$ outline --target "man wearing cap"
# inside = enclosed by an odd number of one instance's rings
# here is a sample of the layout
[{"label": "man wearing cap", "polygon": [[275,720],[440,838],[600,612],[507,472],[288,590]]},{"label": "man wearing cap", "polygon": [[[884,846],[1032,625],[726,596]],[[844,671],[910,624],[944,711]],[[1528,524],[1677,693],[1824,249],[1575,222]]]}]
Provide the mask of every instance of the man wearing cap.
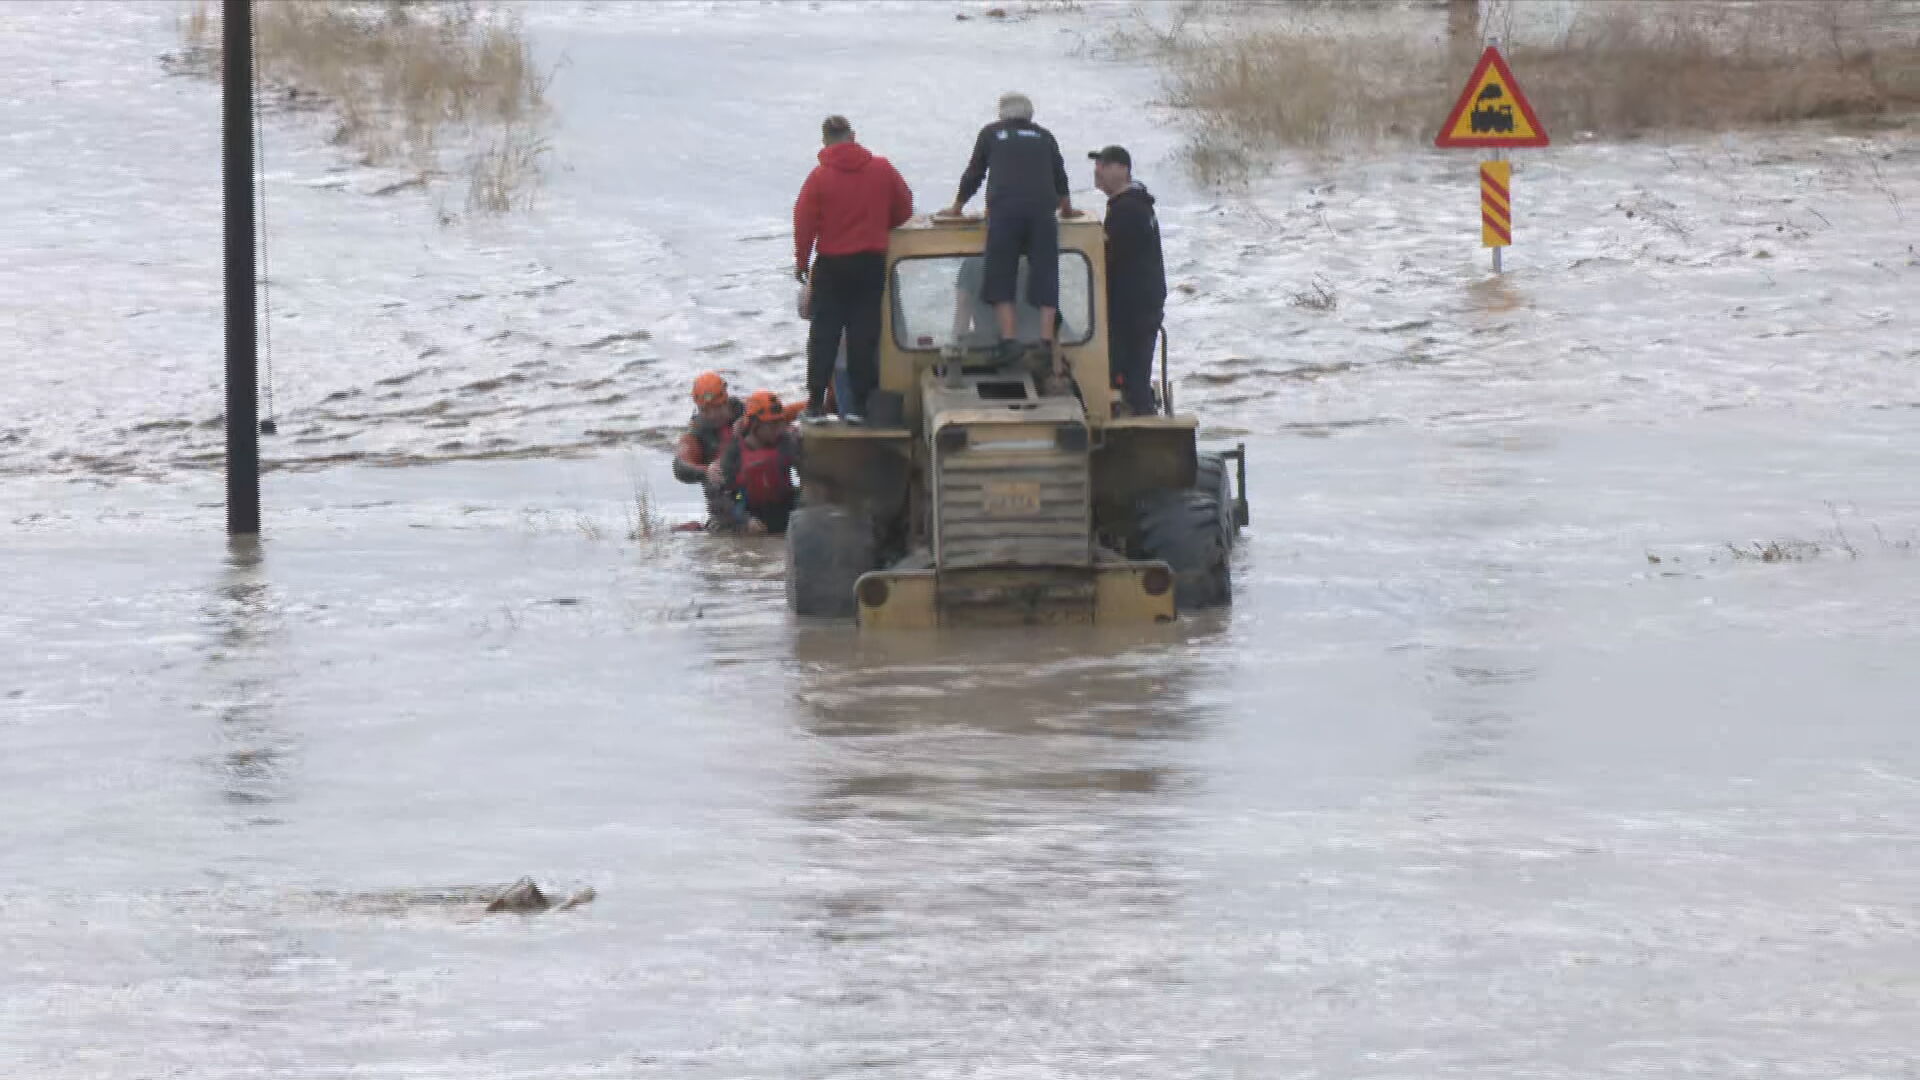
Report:
[{"label": "man wearing cap", "polygon": [[836,114],[822,123],[823,148],[793,207],[796,279],[811,285],[807,375],[809,415],[822,415],[843,333],[852,401],[840,403],[843,413],[863,412],[867,396],[878,383],[878,355],[888,233],[912,216],[912,196],[906,182],[888,161],[858,144],[849,120]]},{"label": "man wearing cap", "polygon": [[1040,340],[1051,352],[1058,306],[1058,227],[1055,212],[1074,217],[1064,160],[1052,133],[1033,122],[1033,104],[1024,94],[1009,92],[998,100],[998,120],[979,131],[971,159],[962,176],[954,204],[945,212],[956,217],[985,181],[986,185],[987,230],[982,300],[993,306],[1000,331],[1002,359],[1012,359],[1017,353],[1015,298],[1020,258],[1025,255],[1029,269],[1027,303],[1040,311]]},{"label": "man wearing cap", "polygon": [[1109,197],[1105,219],[1110,372],[1128,410],[1135,415],[1152,415],[1158,410],[1153,391],[1153,356],[1164,313],[1166,286],[1160,232],[1154,208],[1155,199],[1142,184],[1132,179],[1130,154],[1123,147],[1111,145],[1087,155],[1095,164],[1095,186]]}]

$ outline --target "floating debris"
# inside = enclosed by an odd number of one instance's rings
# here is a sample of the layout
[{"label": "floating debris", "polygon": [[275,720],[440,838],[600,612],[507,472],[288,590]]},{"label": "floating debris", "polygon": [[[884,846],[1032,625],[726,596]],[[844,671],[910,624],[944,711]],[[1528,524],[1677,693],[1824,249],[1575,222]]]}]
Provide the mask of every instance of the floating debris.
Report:
[{"label": "floating debris", "polygon": [[486,908],[487,913],[511,912],[516,913],[531,913],[552,910],[564,911],[592,902],[597,895],[594,889],[588,887],[557,903],[540,890],[531,877],[523,877],[490,900]]}]

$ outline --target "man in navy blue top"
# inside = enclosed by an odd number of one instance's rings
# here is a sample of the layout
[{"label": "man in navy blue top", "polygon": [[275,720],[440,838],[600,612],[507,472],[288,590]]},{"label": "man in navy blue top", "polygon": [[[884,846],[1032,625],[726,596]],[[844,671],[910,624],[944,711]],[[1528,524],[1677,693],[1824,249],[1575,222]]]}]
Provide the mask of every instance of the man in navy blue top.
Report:
[{"label": "man in navy blue top", "polygon": [[1133,177],[1130,153],[1116,144],[1088,154],[1095,163],[1095,184],[1108,198],[1105,226],[1106,275],[1110,369],[1115,387],[1121,390],[1125,404],[1134,415],[1150,415],[1158,410],[1152,386],[1153,352],[1163,321],[1167,291],[1160,232],[1153,195]]},{"label": "man in navy blue top", "polygon": [[949,214],[957,216],[985,181],[986,186],[987,232],[982,300],[993,305],[1001,339],[999,351],[1004,360],[1016,355],[1015,294],[1020,257],[1025,254],[1029,266],[1027,302],[1041,313],[1041,343],[1052,354],[1059,298],[1059,252],[1056,213],[1074,218],[1064,160],[1053,134],[1033,122],[1033,103],[1023,94],[1010,92],[999,98],[999,120],[981,129]]}]

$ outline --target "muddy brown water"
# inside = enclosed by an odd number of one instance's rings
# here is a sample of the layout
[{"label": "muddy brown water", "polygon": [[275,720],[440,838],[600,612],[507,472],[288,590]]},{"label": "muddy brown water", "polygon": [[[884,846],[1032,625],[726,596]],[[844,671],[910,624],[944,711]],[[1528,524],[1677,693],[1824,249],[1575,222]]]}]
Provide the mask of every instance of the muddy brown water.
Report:
[{"label": "muddy brown water", "polygon": [[[780,606],[777,545],[613,536],[629,479],[610,462],[465,465],[286,477],[270,486],[273,532],[258,562],[224,559],[205,485],[76,496],[8,536],[1,782],[33,808],[8,826],[0,930],[10,952],[0,1043],[26,1075],[269,1075],[355,1067],[375,1075],[1407,1075],[1452,1070],[1518,1075],[1626,1075],[1652,1068],[1893,1076],[1911,1060],[1916,756],[1911,728],[1920,563],[1843,516],[1855,549],[1778,564],[1735,558],[1718,542],[1763,520],[1818,536],[1817,498],[1834,492],[1913,515],[1905,486],[1876,468],[1892,451],[1819,431],[1767,437],[1707,425],[1678,441],[1644,432],[1515,430],[1468,439],[1390,429],[1256,441],[1255,525],[1237,559],[1233,610],[1154,629],[862,638],[841,626],[794,626]],[[599,897],[577,911],[501,921],[466,903],[409,902],[522,875]],[[1675,462],[1724,438],[1708,474]]]},{"label": "muddy brown water", "polygon": [[[289,129],[270,132],[269,197],[278,217],[281,441],[269,441],[264,548],[235,557],[220,538],[217,219],[198,206],[215,133],[211,88],[167,77],[152,60],[172,39],[163,7],[15,5],[0,12],[0,109],[19,153],[0,161],[0,318],[16,390],[0,427],[0,788],[0,1074],[39,1077],[954,1077],[1911,1076],[1920,1032],[1920,742],[1920,508],[1910,228],[1920,186],[1900,133],[1775,132],[1666,145],[1564,145],[1515,174],[1521,243],[1498,281],[1471,244],[1471,164],[1441,156],[1278,164],[1271,182],[1233,198],[1186,188],[1173,163],[1181,131],[1141,112],[1154,74],[1083,46],[1102,11],[990,27],[927,4],[846,8],[559,4],[528,9],[543,48],[573,63],[555,89],[565,161],[534,219],[443,231],[430,212]],[[1127,141],[1164,201],[1183,403],[1205,415],[1208,442],[1248,441],[1255,520],[1235,558],[1234,607],[1162,628],[867,637],[784,614],[778,542],[628,536],[639,489],[672,521],[698,512],[661,460],[691,373],[715,365],[742,383],[797,384],[783,215],[818,116],[856,92],[801,77],[825,60],[865,63],[903,89],[854,113],[923,192],[943,192],[984,109],[950,88],[1028,70],[1044,116],[1075,145]],[[535,916],[484,916],[481,899],[523,875],[594,904]]]}]

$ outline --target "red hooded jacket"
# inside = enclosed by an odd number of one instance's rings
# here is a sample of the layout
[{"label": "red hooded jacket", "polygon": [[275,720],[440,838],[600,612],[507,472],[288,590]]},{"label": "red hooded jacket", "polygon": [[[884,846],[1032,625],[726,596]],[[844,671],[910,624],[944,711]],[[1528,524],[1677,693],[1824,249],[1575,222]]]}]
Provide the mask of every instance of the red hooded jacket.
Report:
[{"label": "red hooded jacket", "polygon": [[889,230],[905,222],[912,215],[912,196],[907,184],[886,158],[877,156],[855,142],[843,142],[824,147],[818,154],[819,163],[804,182],[794,208],[794,232],[797,268],[805,271],[816,246],[820,255],[827,256],[886,251]]}]

